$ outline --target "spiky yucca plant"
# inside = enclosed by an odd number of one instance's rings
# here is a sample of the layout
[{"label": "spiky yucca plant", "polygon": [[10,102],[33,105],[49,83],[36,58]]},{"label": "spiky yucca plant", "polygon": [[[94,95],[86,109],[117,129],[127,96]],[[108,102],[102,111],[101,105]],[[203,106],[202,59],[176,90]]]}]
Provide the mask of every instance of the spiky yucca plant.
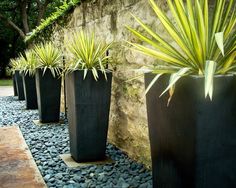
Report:
[{"label": "spiky yucca plant", "polygon": [[171,74],[169,84],[162,94],[174,87],[175,83],[183,76],[188,75],[195,75],[205,77],[205,97],[209,96],[212,100],[213,86],[214,75],[236,74],[236,68],[235,60],[236,52],[236,34],[235,30],[236,16],[236,12],[235,10],[236,4],[235,0],[219,0],[215,1],[213,15],[210,15],[209,0],[185,0],[167,0],[170,12],[172,13],[173,20],[170,19],[153,0],[148,0],[157,17],[163,25],[168,34],[174,41],[176,45],[172,45],[166,41],[157,33],[144,23],[138,18],[134,16],[135,19],[141,26],[144,29],[145,33],[138,32],[138,31],[127,26],[128,29],[136,36],[143,41],[152,46],[153,47],[148,47],[135,43],[130,43],[135,49],[142,53],[152,56],[157,59],[161,60],[159,66],[151,68],[151,72],[157,74],[156,76],[150,84],[146,91],[146,93],[162,74]]},{"label": "spiky yucca plant", "polygon": [[43,69],[43,75],[47,69],[49,69],[54,77],[59,76],[61,73],[63,67],[62,60],[62,54],[60,50],[51,43],[53,42],[48,42],[46,43],[40,44],[35,46],[34,49],[34,51],[38,60],[38,63],[37,68],[39,68]]},{"label": "spiky yucca plant", "polygon": [[11,72],[14,74],[15,74],[15,71],[21,71],[22,69],[22,59],[18,57],[19,58],[10,59]]},{"label": "spiky yucca plant", "polygon": [[33,76],[35,73],[37,65],[37,60],[35,52],[32,50],[27,50],[26,49],[25,54],[26,55],[20,54],[19,58],[21,59],[21,72],[26,75],[26,74],[30,74],[28,75]]},{"label": "spiky yucca plant", "polygon": [[101,71],[105,77],[106,79],[106,72],[107,72],[111,71],[106,67],[108,67],[110,56],[105,55],[108,49],[109,49],[112,43],[106,44],[106,43],[96,39],[94,33],[91,34],[87,32],[81,30],[80,32],[75,32],[73,33],[71,38],[70,39],[66,38],[66,43],[68,43],[67,48],[69,52],[70,52],[72,56],[70,61],[66,64],[66,72],[71,72],[77,70],[83,70],[84,72],[84,78],[85,80],[88,70],[91,70],[94,78],[96,80],[98,80],[98,71]]}]

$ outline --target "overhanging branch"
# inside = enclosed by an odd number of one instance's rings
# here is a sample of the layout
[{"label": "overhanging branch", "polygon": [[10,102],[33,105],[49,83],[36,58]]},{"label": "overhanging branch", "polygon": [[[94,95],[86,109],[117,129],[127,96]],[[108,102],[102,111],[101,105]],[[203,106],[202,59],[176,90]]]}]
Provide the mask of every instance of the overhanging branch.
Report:
[{"label": "overhanging branch", "polygon": [[25,34],[14,22],[9,19],[5,17],[0,13],[0,19],[4,21],[7,25],[8,26],[9,26],[17,31],[22,38],[25,38]]}]

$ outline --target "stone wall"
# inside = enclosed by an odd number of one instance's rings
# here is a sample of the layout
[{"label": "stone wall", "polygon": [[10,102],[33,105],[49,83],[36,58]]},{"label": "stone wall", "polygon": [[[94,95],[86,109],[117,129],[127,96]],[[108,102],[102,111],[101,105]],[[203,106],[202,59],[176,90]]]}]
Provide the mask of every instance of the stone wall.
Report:
[{"label": "stone wall", "polygon": [[[93,0],[91,1],[86,1],[76,8],[72,14],[67,27],[63,28],[56,25],[52,39],[58,44],[63,47],[64,45],[63,40],[66,35],[69,36],[71,32],[84,28],[91,31],[95,31],[96,35],[97,36],[109,42],[113,41],[114,43],[113,47],[110,52],[116,64],[113,80],[112,93],[112,97],[109,128],[109,133],[108,138],[110,143],[112,143],[127,153],[132,158],[143,163],[148,166],[151,164],[149,143],[147,125],[146,108],[145,103],[143,78],[130,82],[125,82],[136,74],[132,70],[151,63],[154,61],[149,57],[144,56],[125,47],[126,40],[132,41],[136,40],[126,28],[125,25],[128,25],[139,30],[143,30],[135,21],[130,13],[134,14],[150,25],[161,33],[163,33],[163,29],[156,17],[147,0]],[[162,0],[157,1],[164,10],[166,6],[166,1]],[[165,40],[170,40],[167,36]]]}]

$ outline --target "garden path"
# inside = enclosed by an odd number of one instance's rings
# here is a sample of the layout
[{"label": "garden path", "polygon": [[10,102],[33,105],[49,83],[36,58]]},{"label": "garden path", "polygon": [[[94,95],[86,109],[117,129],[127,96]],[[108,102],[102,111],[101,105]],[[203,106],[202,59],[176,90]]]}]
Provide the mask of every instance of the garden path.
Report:
[{"label": "garden path", "polygon": [[21,133],[20,129],[16,126],[12,126],[10,127],[4,127],[0,128],[0,183],[0,187],[5,187],[12,188],[16,187],[33,188],[47,188],[42,177],[30,152]]},{"label": "garden path", "polygon": [[13,87],[11,86],[0,86],[0,96],[12,96],[13,94]]}]

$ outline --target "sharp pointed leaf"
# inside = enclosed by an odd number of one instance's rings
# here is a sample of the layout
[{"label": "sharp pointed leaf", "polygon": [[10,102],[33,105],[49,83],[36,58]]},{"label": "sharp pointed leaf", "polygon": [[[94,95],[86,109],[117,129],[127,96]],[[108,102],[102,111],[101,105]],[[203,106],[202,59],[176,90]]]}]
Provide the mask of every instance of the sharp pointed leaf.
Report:
[{"label": "sharp pointed leaf", "polygon": [[178,72],[171,74],[168,87],[164,90],[160,96],[160,97],[170,89],[178,80],[190,70],[190,68],[183,68],[178,71]]},{"label": "sharp pointed leaf", "polygon": [[224,57],[224,40],[223,42],[224,33],[223,32],[219,32],[215,34],[215,39],[218,46],[221,51],[221,52]]},{"label": "sharp pointed leaf", "polygon": [[145,95],[144,93],[145,96],[149,91],[151,88],[156,82],[160,77],[162,74],[157,74],[153,79],[148,86],[145,91]]},{"label": "sharp pointed leaf", "polygon": [[216,62],[212,61],[208,61],[206,62],[205,73],[205,96],[206,98],[209,94],[209,96],[212,100],[213,88],[213,82],[214,76],[216,69]]},{"label": "sharp pointed leaf", "polygon": [[173,85],[169,90],[169,96],[167,104],[167,108],[168,107],[173,96],[175,89],[175,85]]}]

